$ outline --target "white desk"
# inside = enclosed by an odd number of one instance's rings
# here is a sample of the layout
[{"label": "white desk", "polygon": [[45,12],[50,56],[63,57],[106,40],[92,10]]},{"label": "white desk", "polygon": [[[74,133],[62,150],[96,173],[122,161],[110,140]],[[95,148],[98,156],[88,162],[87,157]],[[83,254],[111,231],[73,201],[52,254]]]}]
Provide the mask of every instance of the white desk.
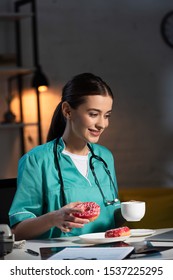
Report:
[{"label": "white desk", "polygon": [[[76,236],[76,237],[59,238],[48,240],[27,240],[25,246],[21,249],[13,249],[13,251],[9,254],[8,254],[3,258],[6,260],[37,260],[41,259],[41,256],[34,256],[29,254],[25,252],[27,248],[28,249],[31,249],[39,253],[40,253],[39,248],[42,247],[56,247],[77,246],[88,246],[92,244],[87,244],[83,242],[80,238]],[[153,242],[150,244],[157,246],[169,246],[170,248],[169,250],[163,251],[159,253],[142,255],[132,255],[131,258],[134,259],[158,259],[172,259],[173,261],[173,242]],[[137,247],[139,247],[145,244],[146,244],[145,237],[129,237],[125,242],[132,246]],[[169,229],[157,229],[155,233],[153,234],[164,232]]]}]

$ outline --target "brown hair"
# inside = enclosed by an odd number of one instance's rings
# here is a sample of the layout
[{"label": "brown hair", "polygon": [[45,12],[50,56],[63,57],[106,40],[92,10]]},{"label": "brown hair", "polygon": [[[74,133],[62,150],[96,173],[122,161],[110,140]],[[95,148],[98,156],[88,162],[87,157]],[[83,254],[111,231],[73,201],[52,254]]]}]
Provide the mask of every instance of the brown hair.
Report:
[{"label": "brown hair", "polygon": [[62,104],[64,101],[68,102],[70,106],[74,109],[79,108],[77,107],[85,102],[85,97],[91,95],[101,95],[105,96],[109,95],[113,100],[113,94],[110,88],[101,78],[90,73],[84,73],[75,76],[63,87],[62,94],[61,102],[59,103],[54,112],[48,133],[47,140],[48,141],[50,141],[56,138],[60,138],[63,134],[65,129],[66,123],[66,121],[62,113]]}]

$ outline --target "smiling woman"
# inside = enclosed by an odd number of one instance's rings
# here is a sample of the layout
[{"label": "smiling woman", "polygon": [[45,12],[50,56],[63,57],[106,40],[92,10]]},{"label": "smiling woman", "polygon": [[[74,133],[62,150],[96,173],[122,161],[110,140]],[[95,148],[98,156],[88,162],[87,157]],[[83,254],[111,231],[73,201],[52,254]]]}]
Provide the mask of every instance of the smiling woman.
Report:
[{"label": "smiling woman", "polygon": [[[93,96],[88,96],[85,99],[85,103],[81,104],[77,109],[73,109],[67,101],[62,104],[62,111],[67,120],[66,127],[63,136],[63,138],[66,144],[66,150],[70,150],[73,149],[73,153],[78,153],[83,151],[78,149],[80,144],[85,147],[87,142],[91,142],[94,143],[98,142],[100,136],[104,129],[108,127],[109,122],[109,118],[112,107],[113,102],[111,96],[105,96],[95,95]],[[76,145],[76,152],[74,149]]]},{"label": "smiling woman", "polygon": [[[30,239],[36,237],[43,238],[48,237],[71,236],[85,234],[95,232],[105,231],[121,224],[120,207],[120,202],[118,198],[118,190],[114,166],[114,160],[112,154],[107,148],[97,144],[100,137],[104,130],[108,127],[113,103],[113,95],[111,89],[101,78],[90,73],[83,73],[72,78],[63,88],[61,101],[54,112],[48,135],[47,143],[35,148],[22,157],[19,163],[18,184],[17,191],[10,212],[10,222],[17,239]],[[98,218],[92,222],[86,218],[84,219],[80,217],[83,210],[77,206],[81,202],[93,202],[99,205],[101,210]],[[77,212],[80,214],[76,216],[72,214]]]}]

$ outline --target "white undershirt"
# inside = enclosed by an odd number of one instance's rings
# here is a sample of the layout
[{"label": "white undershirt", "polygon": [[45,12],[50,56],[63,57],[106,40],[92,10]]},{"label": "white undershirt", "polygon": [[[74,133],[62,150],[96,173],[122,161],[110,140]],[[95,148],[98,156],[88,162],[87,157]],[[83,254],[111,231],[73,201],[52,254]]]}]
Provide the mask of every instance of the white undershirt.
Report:
[{"label": "white undershirt", "polygon": [[88,155],[81,155],[73,154],[65,150],[63,150],[62,153],[69,156],[72,160],[76,167],[79,171],[84,177],[87,177],[88,171]]}]

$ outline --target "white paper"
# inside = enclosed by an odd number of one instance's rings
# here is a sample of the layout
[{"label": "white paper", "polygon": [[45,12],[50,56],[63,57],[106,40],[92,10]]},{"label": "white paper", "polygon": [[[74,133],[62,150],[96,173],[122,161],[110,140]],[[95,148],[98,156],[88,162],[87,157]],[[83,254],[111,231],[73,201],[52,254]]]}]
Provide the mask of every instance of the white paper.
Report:
[{"label": "white paper", "polygon": [[84,260],[89,259],[89,260],[93,259],[102,260],[121,260],[125,258],[125,257],[135,248],[130,246],[128,247],[116,247],[110,248],[106,247],[102,248],[94,247],[96,248],[66,248],[59,252],[49,258],[49,260],[64,260],[62,259],[74,260],[79,259],[77,260],[83,259]]}]

